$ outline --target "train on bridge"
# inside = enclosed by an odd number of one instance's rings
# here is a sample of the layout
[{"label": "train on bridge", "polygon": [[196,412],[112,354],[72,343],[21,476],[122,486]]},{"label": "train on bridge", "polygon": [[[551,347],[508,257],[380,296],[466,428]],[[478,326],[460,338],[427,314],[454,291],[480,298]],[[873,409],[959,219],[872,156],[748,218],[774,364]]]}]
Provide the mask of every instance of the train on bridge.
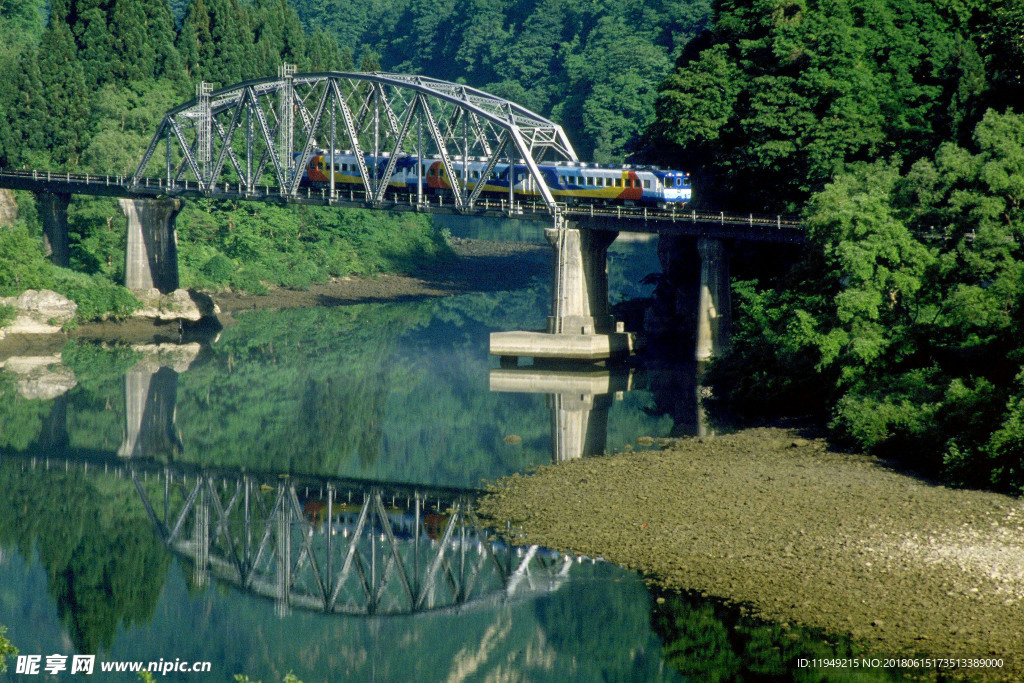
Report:
[{"label": "train on bridge", "polygon": [[[613,204],[625,206],[682,207],[690,201],[692,191],[689,173],[649,166],[621,165],[602,165],[591,163],[560,161],[538,164],[540,172],[555,199],[568,205],[584,204]],[[509,175],[512,179],[511,193],[519,200],[537,200],[541,194],[525,164],[509,164],[489,164],[487,159],[476,157],[454,157],[450,163],[457,185],[472,193],[481,182],[480,197],[509,198]],[[420,161],[415,155],[402,154],[394,161],[388,184],[390,190],[417,195],[421,186],[424,193],[444,196],[453,193],[453,184],[442,159],[425,157]],[[333,154],[333,172],[335,185],[363,188],[364,183],[358,157],[348,149]],[[312,155],[303,172],[303,184],[322,188],[331,182],[332,156],[325,150]],[[364,163],[367,173],[379,180],[386,172],[392,158],[386,154],[379,156],[366,155]]]}]

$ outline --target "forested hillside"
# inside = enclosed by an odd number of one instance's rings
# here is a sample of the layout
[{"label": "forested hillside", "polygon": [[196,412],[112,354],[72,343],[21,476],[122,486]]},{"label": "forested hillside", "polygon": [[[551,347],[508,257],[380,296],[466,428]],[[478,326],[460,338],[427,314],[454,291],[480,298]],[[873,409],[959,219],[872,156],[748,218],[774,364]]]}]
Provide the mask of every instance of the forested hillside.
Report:
[{"label": "forested hillside", "polygon": [[386,71],[421,74],[466,83],[514,101],[563,124],[581,159],[603,162],[620,161],[635,148],[646,126],[653,120],[653,106],[658,84],[670,71],[672,62],[687,42],[707,25],[711,0],[645,0],[641,2],[613,2],[609,0],[575,3],[564,0],[382,0],[356,4],[343,0],[291,0],[307,28],[324,30],[336,39],[346,53]]},{"label": "forested hillside", "polygon": [[803,211],[811,241],[796,269],[770,277],[734,283],[737,313],[733,354],[716,368],[717,391],[751,412],[823,416],[841,442],[899,457],[958,483],[1024,490],[1024,93],[1024,2],[980,0],[733,0],[719,3],[712,27],[683,50],[674,73],[662,86],[649,146],[665,161],[684,164],[696,175],[696,193],[704,203],[733,209]]},{"label": "forested hillside", "polygon": [[[296,14],[285,0],[261,0],[241,5],[235,0],[194,0],[177,25],[167,0],[8,0],[0,17],[0,69],[8,86],[0,90],[0,166],[130,175],[165,111],[194,97],[196,83],[203,80],[224,84],[274,74],[282,61],[292,62],[304,71],[348,68],[340,48],[323,32],[304,32]],[[178,217],[180,279],[184,287],[230,287],[259,292],[269,285],[304,287],[332,276],[412,269],[420,262],[445,257],[450,253],[425,217],[409,214],[398,217],[371,212],[194,201]],[[19,194],[20,221],[0,231],[0,296],[31,288],[54,288],[78,302],[82,319],[128,315],[138,304],[126,290],[114,284],[123,278],[125,220],[114,200],[76,197],[70,206],[71,269],[55,268],[44,259],[41,246],[41,229],[32,194]]]}]

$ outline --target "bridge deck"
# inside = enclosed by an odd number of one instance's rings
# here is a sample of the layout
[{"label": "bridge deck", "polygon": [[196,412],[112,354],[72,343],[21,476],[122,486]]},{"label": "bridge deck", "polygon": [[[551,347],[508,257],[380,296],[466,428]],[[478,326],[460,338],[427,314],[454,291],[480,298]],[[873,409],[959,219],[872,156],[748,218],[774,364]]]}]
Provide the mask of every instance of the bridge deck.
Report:
[{"label": "bridge deck", "polygon": [[[388,192],[382,201],[370,201],[363,190],[340,188],[332,198],[326,188],[301,187],[294,195],[284,194],[278,186],[266,185],[255,191],[245,191],[239,185],[227,182],[202,191],[195,182],[183,181],[168,185],[163,179],[145,178],[136,183],[128,176],[103,176],[28,170],[0,170],[0,188],[38,192],[131,198],[152,198],[167,197],[257,201],[429,213],[466,215],[552,223],[551,212],[542,200],[510,202],[506,200],[478,199],[470,207],[458,208],[450,197],[424,195],[420,202],[415,195],[396,192]],[[667,233],[759,241],[796,243],[804,240],[803,224],[794,217],[695,211],[678,208],[665,209],[598,204],[560,205],[561,215],[585,229],[648,233]]]}]

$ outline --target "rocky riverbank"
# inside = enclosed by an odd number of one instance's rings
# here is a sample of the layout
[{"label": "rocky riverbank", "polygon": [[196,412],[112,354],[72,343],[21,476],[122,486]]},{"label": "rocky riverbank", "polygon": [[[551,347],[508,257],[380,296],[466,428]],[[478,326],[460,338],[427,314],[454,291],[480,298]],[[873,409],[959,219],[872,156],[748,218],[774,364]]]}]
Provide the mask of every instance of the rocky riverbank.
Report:
[{"label": "rocky riverbank", "polygon": [[1024,680],[1024,501],[991,493],[948,489],[893,471],[874,458],[831,451],[824,441],[782,429],[754,429],[726,436],[665,441],[663,450],[572,461],[498,481],[481,503],[483,514],[499,527],[510,521],[524,530],[523,541],[608,560],[639,571],[665,587],[698,591],[739,604],[755,616],[851,635],[881,657],[911,654],[956,658],[1003,658],[1003,666],[982,671],[991,680]]},{"label": "rocky riverbank", "polygon": [[[70,337],[117,341],[163,340],[178,337],[178,320],[188,323],[203,321],[226,326],[232,324],[234,315],[247,310],[291,308],[408,300],[473,292],[504,290],[527,286],[532,278],[547,276],[552,252],[545,244],[450,238],[449,243],[455,255],[454,259],[426,267],[412,274],[384,274],[367,277],[340,277],[302,291],[278,288],[262,295],[231,291],[195,292],[180,290],[162,297],[155,291],[142,298],[145,307],[128,320],[82,323],[67,333]],[[55,293],[26,292],[20,296],[0,301],[16,308],[19,314],[10,326],[0,329],[0,351],[6,346],[28,347],[48,344],[46,335],[61,335],[63,326],[75,315],[75,304]]]},{"label": "rocky riverbank", "polygon": [[548,275],[552,256],[552,248],[541,244],[454,238],[448,240],[456,259],[422,268],[413,274],[384,274],[368,277],[341,277],[303,291],[276,289],[265,295],[229,292],[210,293],[221,310],[228,314],[254,309],[330,306],[390,301],[402,301],[483,291],[498,291],[524,287],[535,277]]}]

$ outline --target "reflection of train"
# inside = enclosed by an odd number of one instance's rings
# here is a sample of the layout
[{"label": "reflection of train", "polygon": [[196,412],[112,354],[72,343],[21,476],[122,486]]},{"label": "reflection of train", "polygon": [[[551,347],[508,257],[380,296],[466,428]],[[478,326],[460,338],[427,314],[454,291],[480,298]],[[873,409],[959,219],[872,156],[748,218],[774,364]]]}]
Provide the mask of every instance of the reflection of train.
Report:
[{"label": "reflection of train", "polygon": [[[491,530],[471,524],[465,517],[451,511],[442,513],[424,510],[418,518],[415,514],[393,507],[385,506],[385,512],[392,537],[398,541],[412,541],[417,538],[435,546],[443,539],[449,525],[455,523],[465,526],[461,532],[453,534],[449,540],[452,549],[460,547],[473,548],[482,553],[487,546],[491,552],[509,547],[505,541],[494,537]],[[325,500],[306,499],[302,504],[303,515],[316,533],[324,533],[329,529],[331,533],[346,539],[352,538],[359,529],[362,506],[338,502],[333,509],[334,518],[327,521],[327,504]],[[367,540],[376,537],[383,542],[384,538],[380,517],[372,512],[363,521],[362,532]],[[531,546],[534,555],[550,560],[564,560],[565,554],[550,549]],[[515,551],[521,555],[529,548],[522,546]]]},{"label": "reflection of train", "polygon": [[[650,167],[627,165],[601,165],[577,162],[540,163],[539,170],[556,201],[569,204],[586,203],[608,203],[666,207],[672,205],[683,206],[691,199],[691,187],[689,175],[683,172]],[[424,193],[445,195],[451,193],[452,183],[440,158],[423,158],[421,169],[416,156],[402,154],[395,162],[389,181],[389,190],[416,195],[421,181]],[[479,157],[453,157],[450,163],[459,186],[473,190],[482,182],[481,198],[507,199],[509,195],[509,163],[497,163],[489,173],[487,160]],[[334,154],[334,182],[338,186],[351,185],[358,189],[364,187],[357,157],[347,150]],[[303,181],[316,187],[330,183],[331,158],[328,152],[321,151],[311,156],[305,170]],[[537,199],[540,195],[526,165],[516,163],[512,168],[512,191],[518,199]],[[390,157],[366,155],[365,160],[366,172],[372,177],[380,177],[386,172]]]}]

